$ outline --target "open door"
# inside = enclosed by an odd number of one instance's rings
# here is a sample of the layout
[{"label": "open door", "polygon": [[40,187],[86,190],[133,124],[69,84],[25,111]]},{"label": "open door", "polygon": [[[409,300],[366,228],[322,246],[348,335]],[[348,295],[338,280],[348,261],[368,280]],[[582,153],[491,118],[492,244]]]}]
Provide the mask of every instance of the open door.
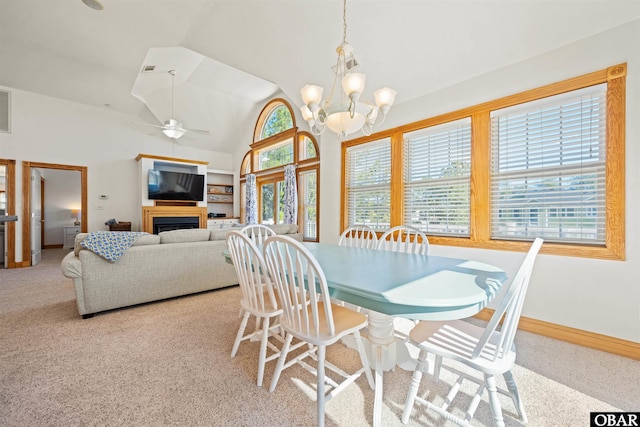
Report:
[{"label": "open door", "polygon": [[41,260],[41,253],[42,243],[41,245],[42,217],[41,190],[41,172],[36,168],[31,168],[30,193],[30,202],[31,210],[30,214],[31,222],[31,265],[37,265]]}]

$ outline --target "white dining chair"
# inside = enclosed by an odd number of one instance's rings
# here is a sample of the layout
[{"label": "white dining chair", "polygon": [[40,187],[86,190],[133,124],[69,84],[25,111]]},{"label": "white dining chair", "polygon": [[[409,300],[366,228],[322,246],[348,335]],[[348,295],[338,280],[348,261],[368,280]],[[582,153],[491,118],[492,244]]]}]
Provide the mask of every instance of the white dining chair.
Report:
[{"label": "white dining chair", "polygon": [[378,242],[377,235],[374,229],[365,225],[357,225],[346,228],[341,235],[338,242],[338,246],[345,246],[362,248],[375,249]]},{"label": "white dining chair", "polygon": [[377,249],[395,252],[400,252],[418,254],[424,255],[428,254],[429,246],[429,242],[427,236],[419,229],[409,226],[397,226],[390,229],[383,234],[378,241]]},{"label": "white dining chair", "polygon": [[248,236],[260,247],[268,237],[276,235],[275,231],[269,227],[265,225],[259,224],[249,224],[239,230]]},{"label": "white dining chair", "polygon": [[[535,260],[544,240],[536,237],[513,280],[501,292],[501,298],[493,315],[485,327],[477,326],[466,321],[460,320],[446,322],[422,321],[410,331],[410,339],[420,350],[417,363],[406,399],[402,419],[403,424],[407,423],[415,403],[425,406],[458,425],[468,426],[486,389],[495,426],[505,426],[498,393],[510,396],[522,421],[527,422],[526,414],[515,382],[511,370],[516,360],[516,349],[513,342]],[[426,366],[428,352],[434,354],[438,371],[443,359],[448,359],[459,362],[483,374],[483,380],[462,373],[440,406],[417,395],[423,372]],[[479,385],[464,418],[454,415],[449,409],[464,380],[469,380]],[[507,390],[497,387],[495,374],[503,374]]]},{"label": "white dining chair", "polygon": [[[241,231],[230,231],[227,236],[227,246],[230,257],[236,271],[240,288],[242,293],[241,306],[241,313],[242,319],[232,348],[231,357],[235,357],[241,342],[245,340],[260,340],[257,386],[262,385],[266,362],[276,359],[280,353],[280,349],[268,340],[270,336],[276,336],[283,343],[285,338],[278,334],[280,330],[278,319],[282,312],[277,300],[275,291],[269,278],[264,260],[260,251],[252,239]],[[256,327],[254,331],[244,335],[250,315],[256,316]],[[271,355],[267,356],[267,348],[271,349]]]},{"label": "white dining chair", "polygon": [[[317,376],[317,426],[324,426],[324,405],[332,398],[365,373],[370,387],[373,388],[373,379],[361,337],[359,332],[368,325],[366,316],[348,308],[330,303],[328,286],[323,270],[315,258],[300,242],[283,235],[267,238],[264,248],[264,257],[275,287],[283,308],[281,324],[286,332],[286,338],[272,378],[270,391],[274,391],[283,370],[297,363]],[[353,335],[363,366],[351,375],[326,360],[326,347],[337,342],[347,335]],[[308,350],[286,361],[291,341],[294,337],[306,342],[311,346]],[[325,375],[325,367],[341,377],[338,382]],[[315,371],[303,360],[309,357],[318,363]],[[325,382],[332,389],[325,393]]]}]

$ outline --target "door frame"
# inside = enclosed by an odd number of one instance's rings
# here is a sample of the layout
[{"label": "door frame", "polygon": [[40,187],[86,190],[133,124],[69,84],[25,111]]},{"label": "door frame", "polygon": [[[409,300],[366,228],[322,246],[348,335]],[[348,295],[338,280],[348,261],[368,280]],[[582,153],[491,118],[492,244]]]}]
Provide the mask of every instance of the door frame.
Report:
[{"label": "door frame", "polygon": [[[4,165],[6,168],[6,209],[5,213],[8,215],[16,215],[15,208],[16,204],[15,189],[15,171],[16,161],[14,160],[0,159],[0,165]],[[16,223],[12,221],[5,223],[5,227],[6,245],[5,250],[7,254],[7,259],[5,269],[16,267],[15,260],[15,237]],[[0,256],[5,257],[2,253]]]},{"label": "door frame", "polygon": [[31,266],[31,226],[30,221],[24,220],[30,218],[31,193],[30,189],[31,169],[34,168],[53,169],[75,171],[79,171],[81,175],[81,232],[87,232],[87,166],[79,166],[22,161],[22,198],[23,202],[22,223],[22,260],[21,267],[26,267]]}]

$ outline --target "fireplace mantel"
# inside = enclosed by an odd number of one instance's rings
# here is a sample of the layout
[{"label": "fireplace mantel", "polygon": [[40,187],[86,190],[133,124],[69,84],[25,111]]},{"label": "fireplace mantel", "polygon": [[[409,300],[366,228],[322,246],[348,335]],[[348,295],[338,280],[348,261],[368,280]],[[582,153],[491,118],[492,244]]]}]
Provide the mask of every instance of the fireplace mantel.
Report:
[{"label": "fireplace mantel", "polygon": [[142,231],[150,233],[153,233],[153,217],[164,217],[197,216],[199,219],[199,228],[207,228],[207,207],[185,206],[142,206]]}]

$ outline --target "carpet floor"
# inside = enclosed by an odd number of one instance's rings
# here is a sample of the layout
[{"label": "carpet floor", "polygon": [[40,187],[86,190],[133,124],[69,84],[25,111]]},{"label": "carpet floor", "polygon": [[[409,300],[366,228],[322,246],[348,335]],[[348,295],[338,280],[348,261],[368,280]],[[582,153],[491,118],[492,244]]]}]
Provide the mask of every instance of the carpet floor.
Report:
[{"label": "carpet floor", "polygon": [[[235,359],[229,356],[239,323],[240,288],[235,287],[112,311],[84,320],[77,313],[73,283],[60,274],[60,261],[68,250],[48,249],[43,251],[43,261],[34,267],[0,271],[0,426],[314,426],[316,418],[314,379],[305,369],[294,367],[284,371],[274,393],[268,391],[275,361],[266,366],[264,387],[256,387],[258,342],[243,342]],[[588,426],[590,411],[640,411],[640,362],[520,331],[517,336],[518,358],[514,373],[529,419],[529,426]],[[372,423],[373,392],[363,376],[326,405],[326,424],[338,426],[366,426]],[[399,368],[385,374],[382,420],[384,426],[401,426],[400,417],[412,373]],[[444,369],[439,383],[425,377],[419,395],[439,399],[455,379],[451,370]],[[347,370],[357,367],[359,360],[355,351],[338,344],[329,348],[328,359]],[[423,409],[415,409],[409,422],[413,426],[448,425],[446,421]],[[485,398],[480,404],[473,425],[491,425],[490,410]],[[510,399],[501,399],[507,426],[520,426]],[[460,402],[454,401],[455,411],[461,411],[470,397],[464,386]]]}]

